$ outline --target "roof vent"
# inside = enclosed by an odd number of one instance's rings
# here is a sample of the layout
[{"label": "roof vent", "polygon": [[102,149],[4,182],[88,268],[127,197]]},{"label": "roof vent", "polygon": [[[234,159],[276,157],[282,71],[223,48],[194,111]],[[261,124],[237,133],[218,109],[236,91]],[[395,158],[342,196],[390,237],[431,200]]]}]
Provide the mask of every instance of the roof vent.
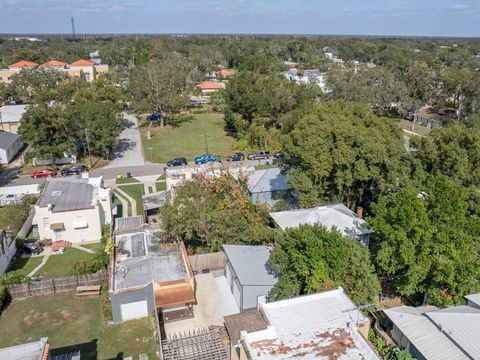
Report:
[{"label": "roof vent", "polygon": [[62,195],[62,191],[61,190],[57,190],[52,192],[52,196],[60,196]]}]

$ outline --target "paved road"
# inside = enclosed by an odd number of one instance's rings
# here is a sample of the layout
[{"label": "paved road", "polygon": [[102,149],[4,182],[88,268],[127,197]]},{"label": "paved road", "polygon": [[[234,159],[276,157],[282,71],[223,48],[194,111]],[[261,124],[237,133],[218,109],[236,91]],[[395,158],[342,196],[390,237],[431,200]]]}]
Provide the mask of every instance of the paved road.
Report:
[{"label": "paved road", "polygon": [[138,128],[138,122],[135,116],[124,112],[123,114],[124,120],[124,129],[120,135],[118,142],[113,148],[112,153],[112,161],[105,168],[121,168],[135,166],[141,166],[145,165],[145,161],[143,153],[140,132]]}]

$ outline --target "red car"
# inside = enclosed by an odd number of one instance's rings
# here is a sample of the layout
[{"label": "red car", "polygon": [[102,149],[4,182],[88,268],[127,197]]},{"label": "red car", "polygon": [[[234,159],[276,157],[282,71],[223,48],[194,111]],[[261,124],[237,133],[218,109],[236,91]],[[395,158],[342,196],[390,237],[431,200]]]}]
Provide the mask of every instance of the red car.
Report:
[{"label": "red car", "polygon": [[32,174],[31,177],[34,178],[47,177],[51,176],[55,176],[55,172],[51,169],[45,169],[38,171]]}]

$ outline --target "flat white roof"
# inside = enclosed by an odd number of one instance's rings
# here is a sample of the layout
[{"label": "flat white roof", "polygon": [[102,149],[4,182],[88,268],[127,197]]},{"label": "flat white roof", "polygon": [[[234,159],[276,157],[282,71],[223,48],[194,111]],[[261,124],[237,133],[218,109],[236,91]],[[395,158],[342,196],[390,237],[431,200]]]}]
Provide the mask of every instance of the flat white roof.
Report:
[{"label": "flat white roof", "polygon": [[434,306],[424,306],[415,308],[407,306],[401,306],[385,310],[384,312],[401,332],[418,350],[426,359],[440,359],[463,360],[468,358],[448,337],[437,328],[433,322],[429,320],[425,314],[431,311],[435,312],[438,308]]},{"label": "flat white roof", "polygon": [[474,294],[466,295],[465,298],[469,301],[478,306],[480,306],[480,293],[478,293]]},{"label": "flat white roof", "polygon": [[266,330],[243,334],[245,343],[252,360],[274,360],[296,358],[307,360],[329,359],[334,358],[342,360],[351,359],[375,360],[379,358],[356,328],[358,324],[364,323],[366,319],[356,306],[345,294],[342,288],[330,291],[266,304],[260,304],[261,310],[265,316],[268,326]]},{"label": "flat white roof", "polygon": [[0,349],[0,359],[17,360],[42,360],[45,349],[48,342],[48,338],[43,338],[39,341],[33,342],[10,347]]},{"label": "flat white roof", "polygon": [[334,227],[341,233],[346,236],[353,237],[374,232],[370,229],[365,227],[365,220],[357,218],[356,214],[348,208],[342,204],[334,204],[332,205],[321,206],[313,208],[293,210],[278,212],[272,212],[270,215],[279,227],[284,231],[289,228],[297,228],[301,225],[323,225],[329,230]]},{"label": "flat white roof", "polygon": [[22,115],[26,112],[27,106],[28,105],[5,105],[0,107],[0,123],[13,123],[20,122]]}]

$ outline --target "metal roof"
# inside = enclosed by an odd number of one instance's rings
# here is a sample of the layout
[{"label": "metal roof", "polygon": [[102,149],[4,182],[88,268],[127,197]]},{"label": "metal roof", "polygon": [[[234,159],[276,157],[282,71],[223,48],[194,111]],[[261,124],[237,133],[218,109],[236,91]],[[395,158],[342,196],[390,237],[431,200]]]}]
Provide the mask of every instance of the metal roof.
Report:
[{"label": "metal roof", "polygon": [[439,309],[434,306],[424,306],[415,308],[407,306],[398,307],[384,310],[384,312],[392,321],[400,331],[418,350],[426,359],[448,359],[452,360],[469,359],[444,333],[443,334],[425,314],[425,313]]},{"label": "metal roof", "polygon": [[323,225],[329,230],[335,227],[338,231],[344,235],[351,237],[372,233],[373,230],[365,227],[366,222],[362,219],[357,218],[356,214],[348,208],[342,204],[334,204],[332,205],[321,206],[313,208],[293,210],[278,212],[272,212],[270,215],[279,227],[284,231],[289,228],[296,228],[302,225]]},{"label": "metal roof", "polygon": [[46,351],[48,352],[48,338],[43,338],[39,341],[33,342],[10,347],[0,349],[0,359],[17,360],[42,360],[43,356]]},{"label": "metal roof", "polygon": [[225,254],[232,265],[236,275],[242,285],[259,285],[272,286],[276,284],[277,278],[269,267],[268,260],[271,252],[271,248],[266,246],[227,245],[223,245]]},{"label": "metal roof", "polygon": [[470,356],[475,359],[480,359],[480,309],[464,305],[462,306],[455,306],[431,312],[427,312],[425,315],[437,325],[441,331],[447,335],[451,339]]},{"label": "metal roof", "polygon": [[466,295],[465,297],[467,300],[480,307],[480,293],[478,293],[474,294]]},{"label": "metal roof", "polygon": [[282,174],[280,168],[271,168],[269,169],[255,170],[253,174],[248,177],[248,187],[251,193],[268,192],[283,190],[288,190],[288,178],[286,174]]},{"label": "metal roof", "polygon": [[260,303],[260,310],[270,326],[265,330],[243,334],[247,350],[252,360],[262,360],[299,359],[310,360],[335,358],[341,360],[349,359],[378,360],[378,356],[358,331],[358,326],[363,325],[368,321],[353,302],[345,294],[341,288],[335,290],[269,303]]},{"label": "metal roof", "polygon": [[27,109],[27,105],[5,105],[1,107],[0,108],[0,123],[11,123],[20,122],[21,119],[24,113],[25,113]]},{"label": "metal roof", "polygon": [[142,198],[144,209],[147,210],[157,209],[161,207],[168,201],[171,199],[171,192],[166,190],[162,191],[161,191],[143,195]]},{"label": "metal roof", "polygon": [[98,188],[90,183],[89,184],[89,179],[79,179],[72,177],[68,177],[64,178],[50,178],[47,182],[46,186],[38,201],[37,205],[41,207],[52,206],[52,213],[78,210],[93,208],[96,204],[98,196]]},{"label": "metal roof", "polygon": [[0,149],[8,150],[20,137],[19,135],[8,132],[2,131],[0,131]]}]

